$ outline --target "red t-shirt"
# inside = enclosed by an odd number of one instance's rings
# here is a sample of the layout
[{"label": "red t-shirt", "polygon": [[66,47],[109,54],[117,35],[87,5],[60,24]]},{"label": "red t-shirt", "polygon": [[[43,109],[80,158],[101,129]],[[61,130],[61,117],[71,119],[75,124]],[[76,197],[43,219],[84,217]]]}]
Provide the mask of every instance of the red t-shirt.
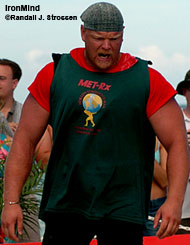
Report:
[{"label": "red t-shirt", "polygon": [[[148,119],[152,115],[161,107],[172,97],[177,93],[172,86],[166,80],[161,74],[152,68],[149,67],[150,85],[150,92],[146,110]],[[50,111],[50,89],[54,74],[54,62],[51,62],[44,67],[37,75],[34,81],[28,89],[32,95],[41,106],[48,111]],[[107,72],[112,73],[122,71],[128,69],[134,65],[138,60],[133,56],[127,53],[122,53],[119,63],[112,69]],[[96,72],[93,67],[89,66],[86,62],[84,58],[84,48],[76,48],[78,49],[73,49],[70,53],[73,59],[82,67],[89,71]]]}]

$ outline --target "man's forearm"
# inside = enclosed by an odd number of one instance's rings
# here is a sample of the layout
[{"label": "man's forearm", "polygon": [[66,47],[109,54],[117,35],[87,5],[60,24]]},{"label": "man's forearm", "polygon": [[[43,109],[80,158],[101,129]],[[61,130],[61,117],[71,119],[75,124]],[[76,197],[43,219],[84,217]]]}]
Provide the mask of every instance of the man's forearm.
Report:
[{"label": "man's forearm", "polygon": [[[189,152],[187,147],[185,143],[181,143],[181,148],[179,142],[178,147],[171,147],[168,156],[167,170],[168,176],[168,198],[171,198],[179,201],[182,206],[183,201],[189,174],[190,165],[190,161]],[[181,157],[179,159],[178,155],[179,156]]]}]

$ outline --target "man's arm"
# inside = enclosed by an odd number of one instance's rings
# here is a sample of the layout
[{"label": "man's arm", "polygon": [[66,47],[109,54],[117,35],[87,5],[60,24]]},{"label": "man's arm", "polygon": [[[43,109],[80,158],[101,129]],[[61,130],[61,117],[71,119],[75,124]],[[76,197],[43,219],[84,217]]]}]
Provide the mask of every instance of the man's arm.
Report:
[{"label": "man's arm", "polygon": [[168,188],[168,194],[166,202],[164,203],[158,211],[155,217],[154,224],[155,228],[158,224],[159,220],[162,219],[161,225],[157,233],[158,238],[163,238],[175,234],[178,229],[181,217],[181,210],[184,198],[184,195],[187,183],[189,172],[190,161],[189,150],[187,142],[185,126],[183,116],[180,108],[174,99],[172,98],[163,106],[155,113],[150,117],[150,121],[153,127],[158,138],[165,148],[168,153],[167,162]]},{"label": "man's arm", "polygon": [[49,112],[42,108],[31,95],[29,95],[23,107],[20,122],[14,137],[13,143],[6,162],[4,184],[4,206],[3,211],[1,217],[1,224],[4,232],[6,236],[13,240],[18,241],[18,238],[15,233],[15,225],[17,226],[17,230],[20,235],[23,229],[22,218],[22,211],[19,204],[10,205],[10,202],[18,202],[22,188],[30,172],[32,165],[32,161],[34,154],[34,150],[37,143],[41,137],[44,132],[47,125],[48,120],[49,116]]}]

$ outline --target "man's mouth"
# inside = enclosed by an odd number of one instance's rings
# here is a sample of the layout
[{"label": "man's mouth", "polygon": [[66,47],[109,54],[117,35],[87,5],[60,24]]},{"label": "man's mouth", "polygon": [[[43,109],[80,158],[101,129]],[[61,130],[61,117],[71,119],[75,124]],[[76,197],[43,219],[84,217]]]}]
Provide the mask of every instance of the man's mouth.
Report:
[{"label": "man's mouth", "polygon": [[98,56],[103,57],[109,57],[110,55],[111,54],[99,53]]},{"label": "man's mouth", "polygon": [[110,54],[102,53],[98,53],[98,57],[101,59],[102,59],[106,60],[110,58],[112,56]]}]

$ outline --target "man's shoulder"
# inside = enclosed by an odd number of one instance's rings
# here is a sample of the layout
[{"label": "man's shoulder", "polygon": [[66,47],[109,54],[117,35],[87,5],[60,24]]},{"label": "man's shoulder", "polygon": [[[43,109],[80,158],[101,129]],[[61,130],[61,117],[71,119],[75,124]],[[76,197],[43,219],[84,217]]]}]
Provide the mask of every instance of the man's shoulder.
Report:
[{"label": "man's shoulder", "polygon": [[23,104],[15,100],[14,99],[13,111],[13,115],[17,117],[17,116],[20,117],[23,105]]},{"label": "man's shoulder", "polygon": [[22,108],[23,104],[15,100],[15,107],[20,108]]}]

